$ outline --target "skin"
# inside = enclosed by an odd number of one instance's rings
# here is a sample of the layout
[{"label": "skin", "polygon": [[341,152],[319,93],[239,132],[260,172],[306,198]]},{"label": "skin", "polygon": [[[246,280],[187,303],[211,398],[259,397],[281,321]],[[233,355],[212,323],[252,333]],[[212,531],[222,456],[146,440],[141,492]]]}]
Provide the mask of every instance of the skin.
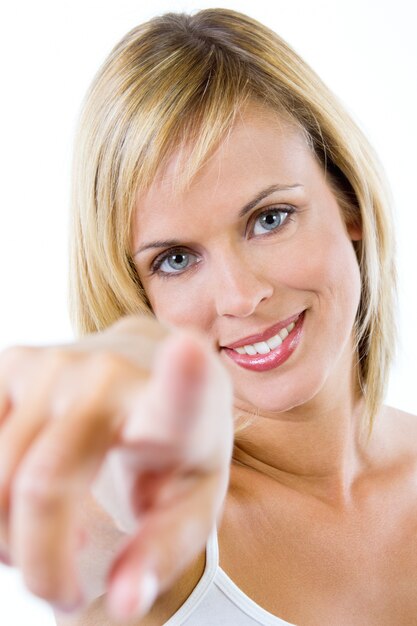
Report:
[{"label": "skin", "polygon": [[[357,384],[352,330],[360,295],[360,274],[352,242],[361,238],[360,229],[346,227],[335,195],[317,161],[299,131],[269,111],[248,106],[230,134],[196,175],[188,189],[175,194],[172,186],[178,158],[176,154],[147,193],[139,198],[132,251],[161,240],[179,240],[176,248],[150,248],[135,254],[135,263],[157,318],[178,327],[194,327],[206,335],[230,374],[235,389],[235,416],[251,416],[252,422],[235,440],[230,486],[219,534],[221,566],[249,597],[274,614],[293,623],[318,624],[330,619],[341,625],[411,623],[417,607],[415,597],[417,547],[413,531],[417,517],[415,489],[417,452],[415,417],[384,406],[368,443],[361,430],[362,399]],[[302,340],[290,359],[277,368],[262,373],[243,369],[230,360],[221,347],[262,331],[302,310],[306,310]],[[256,216],[266,209],[285,208],[289,205],[296,209],[282,228],[266,233]],[[239,210],[262,190],[275,184],[297,187],[268,195],[245,218],[239,218]],[[155,273],[151,266],[164,253],[188,253],[171,266],[166,259]]]},{"label": "skin", "polygon": [[[176,154],[145,197],[139,197],[132,251],[155,240],[176,238],[191,254],[192,267],[175,277],[163,278],[166,260],[155,273],[155,257],[167,249],[148,249],[134,258],[158,320],[131,316],[75,345],[46,348],[13,348],[0,355],[0,557],[19,567],[30,590],[62,609],[82,608],[82,613],[56,619],[59,626],[115,626],[130,616],[132,626],[158,626],[166,621],[188,597],[204,571],[204,545],[216,519],[219,528],[220,566],[250,598],[271,613],[298,625],[380,626],[413,623],[416,612],[417,558],[416,525],[417,437],[414,417],[384,406],[369,443],[361,436],[360,419],[363,403],[357,388],[352,342],[352,327],[360,295],[359,271],[352,243],[362,235],[359,230],[346,228],[335,196],[301,134],[269,112],[249,107],[185,192],[175,195],[171,185],[176,168]],[[278,368],[262,373],[244,370],[231,361],[221,348],[305,309],[302,340],[290,358]],[[239,210],[264,188],[278,183],[297,187],[274,192],[240,219]],[[228,486],[232,439],[232,382],[236,418],[252,416],[252,423],[236,436]],[[267,211],[281,225],[266,235],[259,216]],[[157,575],[153,596],[146,598],[141,584],[149,572]],[[176,261],[188,262],[176,252]]]},{"label": "skin", "polygon": [[173,609],[166,606],[165,591],[176,589],[176,599],[185,598],[184,588],[178,589],[177,579],[201,550],[222,508],[227,488],[233,437],[230,381],[205,339],[194,332],[171,332],[149,317],[132,316],[123,318],[105,331],[68,346],[38,347],[12,347],[0,354],[0,561],[18,567],[29,590],[55,606],[58,624],[68,623],[62,612],[72,614],[69,624],[111,624],[145,614],[158,596],[156,624],[161,622],[161,603],[168,618]]},{"label": "skin", "polygon": [[[352,349],[352,328],[360,296],[360,273],[351,240],[360,239],[360,232],[347,230],[335,197],[326,181],[320,166],[300,133],[267,111],[260,113],[255,109],[247,111],[230,135],[199,173],[188,191],[173,198],[169,175],[175,171],[175,157],[162,177],[141,200],[137,216],[135,250],[155,240],[180,239],[196,258],[190,257],[190,268],[177,275],[150,274],[150,267],[154,258],[165,250],[146,250],[135,257],[136,265],[157,318],[180,327],[194,327],[208,336],[230,374],[234,385],[236,409],[243,415],[254,416],[253,424],[238,443],[238,449],[245,462],[304,491],[341,500],[347,498],[351,484],[362,463],[363,448],[359,429],[362,401],[356,390]],[[221,347],[261,331],[306,309],[303,341],[288,361],[275,369],[260,373],[246,370],[233,363]],[[297,210],[284,221],[285,227],[268,232],[256,223],[259,235],[251,234],[256,216],[266,209],[285,208],[289,205]],[[300,185],[292,190],[275,192],[263,200],[243,219],[238,219],[239,210],[261,190],[275,184]]]}]

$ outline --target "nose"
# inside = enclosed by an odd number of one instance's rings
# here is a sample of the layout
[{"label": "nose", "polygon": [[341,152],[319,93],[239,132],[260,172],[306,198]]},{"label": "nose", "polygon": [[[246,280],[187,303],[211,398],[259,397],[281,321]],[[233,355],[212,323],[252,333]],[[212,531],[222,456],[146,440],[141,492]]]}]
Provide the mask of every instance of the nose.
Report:
[{"label": "nose", "polygon": [[217,259],[212,285],[217,315],[222,316],[247,317],[254,313],[261,302],[268,299],[273,294],[273,287],[264,274],[261,268],[257,267],[255,262],[229,253]]}]

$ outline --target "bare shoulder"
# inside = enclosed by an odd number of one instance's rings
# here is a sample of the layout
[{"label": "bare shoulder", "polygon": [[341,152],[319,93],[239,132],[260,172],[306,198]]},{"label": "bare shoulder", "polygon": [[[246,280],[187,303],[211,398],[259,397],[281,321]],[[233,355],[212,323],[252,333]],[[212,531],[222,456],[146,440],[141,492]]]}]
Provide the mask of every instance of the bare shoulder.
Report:
[{"label": "bare shoulder", "polygon": [[417,415],[405,411],[394,407],[383,405],[381,413],[381,418],[385,439],[390,442],[391,450],[397,455],[411,457],[415,456],[417,461]]},{"label": "bare shoulder", "polygon": [[384,405],[382,408],[382,414],[384,418],[391,428],[395,428],[396,431],[398,426],[404,427],[404,434],[408,434],[412,433],[417,432],[417,415],[405,411],[395,407]]},{"label": "bare shoulder", "polygon": [[[162,626],[184,603],[191,594],[201,578],[204,572],[205,566],[205,550],[191,564],[177,580],[169,590],[160,595],[149,613],[141,620],[135,619],[127,622],[123,621],[123,626]],[[73,617],[64,616],[60,614],[55,615],[57,626],[122,626],[121,623],[111,620],[106,613],[104,597],[100,597],[84,612],[80,615]]]},{"label": "bare shoulder", "polygon": [[384,405],[383,408],[387,414],[394,418],[397,417],[398,419],[413,420],[417,420],[417,415],[405,411],[398,408],[386,405]]}]

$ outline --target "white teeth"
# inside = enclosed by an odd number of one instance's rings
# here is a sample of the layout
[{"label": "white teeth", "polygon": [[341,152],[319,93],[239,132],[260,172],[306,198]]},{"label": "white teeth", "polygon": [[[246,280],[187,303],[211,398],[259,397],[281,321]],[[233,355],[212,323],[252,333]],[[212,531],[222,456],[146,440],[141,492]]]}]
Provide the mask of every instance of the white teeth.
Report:
[{"label": "white teeth", "polygon": [[247,345],[239,347],[234,349],[238,354],[247,354],[252,356],[258,354],[266,354],[278,347],[288,336],[295,327],[295,322],[293,322],[285,328],[280,331],[276,335],[265,341]]},{"label": "white teeth", "polygon": [[260,342],[253,344],[256,349],[257,352],[261,354],[266,354],[270,352],[270,348],[269,345],[265,342]]},{"label": "white teeth", "polygon": [[283,341],[289,334],[288,330],[285,328],[279,331],[279,335]]},{"label": "white teeth", "polygon": [[281,337],[278,334],[267,340],[267,343],[271,350],[277,348],[280,344],[281,346],[282,341]]}]

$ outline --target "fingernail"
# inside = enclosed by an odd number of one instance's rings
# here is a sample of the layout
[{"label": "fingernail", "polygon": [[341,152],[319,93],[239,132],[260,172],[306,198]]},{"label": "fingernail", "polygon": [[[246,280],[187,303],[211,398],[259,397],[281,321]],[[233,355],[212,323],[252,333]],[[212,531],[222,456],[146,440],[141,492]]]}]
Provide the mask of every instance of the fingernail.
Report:
[{"label": "fingernail", "polygon": [[156,576],[152,572],[148,571],[142,575],[139,583],[134,584],[134,577],[124,575],[117,578],[109,594],[109,608],[114,617],[121,620],[135,616],[140,617],[144,615],[148,612],[156,598],[158,590],[158,584]]}]

